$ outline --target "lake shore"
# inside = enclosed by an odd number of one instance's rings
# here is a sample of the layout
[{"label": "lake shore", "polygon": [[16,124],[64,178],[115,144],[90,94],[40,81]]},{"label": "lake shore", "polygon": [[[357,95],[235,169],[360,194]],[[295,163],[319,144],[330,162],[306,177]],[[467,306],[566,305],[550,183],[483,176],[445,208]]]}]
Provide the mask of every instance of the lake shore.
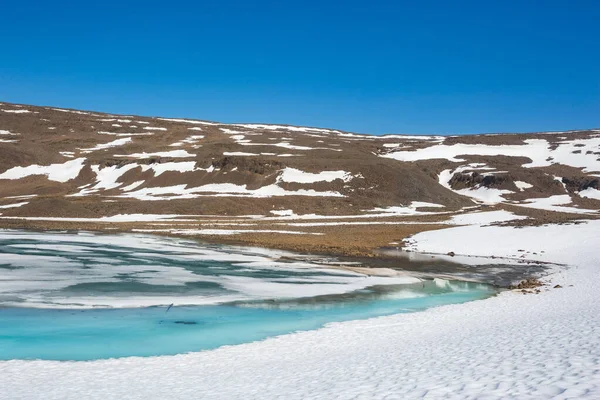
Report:
[{"label": "lake shore", "polygon": [[600,242],[598,220],[580,223],[517,228],[506,226],[462,226],[416,234],[408,245],[413,252],[446,254],[451,248],[455,253],[481,257],[491,254],[511,258],[523,249],[531,260],[566,265],[554,268],[550,285],[545,286],[537,296],[507,291],[486,300],[435,308],[424,312],[331,324],[320,330],[296,333],[249,344],[226,347],[211,351],[168,357],[132,358],[81,363],[37,361],[14,361],[0,363],[0,388],[14,398],[44,397],[50,399],[79,399],[83,381],[89,398],[142,396],[146,398],[195,398],[199,392],[210,398],[225,399],[242,397],[251,399],[274,398],[284,393],[287,399],[316,398],[352,398],[364,392],[379,398],[395,395],[403,398],[442,397],[451,393],[460,397],[533,398],[596,398],[600,393],[599,345],[600,308],[597,297],[600,274],[597,247]]}]

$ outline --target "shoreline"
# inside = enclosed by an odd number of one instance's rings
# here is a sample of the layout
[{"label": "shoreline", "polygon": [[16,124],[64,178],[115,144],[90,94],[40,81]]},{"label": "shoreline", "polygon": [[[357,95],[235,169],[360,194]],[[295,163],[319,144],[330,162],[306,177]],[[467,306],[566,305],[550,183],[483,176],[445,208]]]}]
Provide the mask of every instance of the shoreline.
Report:
[{"label": "shoreline", "polygon": [[[148,232],[136,232],[111,226],[104,229],[77,228],[64,226],[58,227],[12,228],[0,227],[0,230],[14,230],[44,233],[65,231],[70,232],[87,232],[106,235],[123,234],[139,235],[191,240],[203,244],[246,247],[288,252],[281,258],[296,261],[308,261],[319,267],[341,270],[362,274],[367,276],[388,277],[408,276],[423,279],[442,279],[486,284],[496,288],[505,289],[514,284],[530,278],[540,279],[549,274],[547,266],[553,264],[527,260],[496,257],[449,256],[441,253],[418,253],[386,247],[376,248],[364,255],[348,254],[344,252],[299,252],[296,247],[255,245],[239,239],[225,236],[193,236]],[[530,267],[523,270],[522,263],[526,263]],[[389,249],[400,254],[390,254]],[[450,228],[445,224],[442,228]]]}]

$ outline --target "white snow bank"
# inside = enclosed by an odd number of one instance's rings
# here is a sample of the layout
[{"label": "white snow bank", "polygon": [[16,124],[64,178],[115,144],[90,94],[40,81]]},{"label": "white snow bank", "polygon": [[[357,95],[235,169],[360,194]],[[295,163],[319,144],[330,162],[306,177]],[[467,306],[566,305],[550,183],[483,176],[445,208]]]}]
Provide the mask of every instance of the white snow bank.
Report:
[{"label": "white snow bank", "polygon": [[481,203],[488,204],[494,204],[499,203],[505,201],[503,195],[508,194],[515,193],[509,190],[483,187],[477,187],[475,188],[455,190],[453,191],[457,193],[471,198]]},{"label": "white snow bank", "polygon": [[60,164],[52,164],[47,166],[33,165],[25,167],[14,167],[0,174],[0,179],[8,179],[13,180],[35,175],[46,175],[49,180],[55,181],[63,183],[68,181],[77,177],[84,165],[86,158],[79,158]]},{"label": "white snow bank", "polygon": [[265,124],[234,124],[234,126],[242,127],[249,129],[272,130],[283,130],[297,132],[313,132],[330,133],[334,133],[341,134],[342,132],[335,130],[319,128],[302,127],[294,126],[275,125]]},{"label": "white snow bank", "polygon": [[579,192],[579,195],[582,197],[587,198],[600,200],[600,190],[589,187],[589,188],[586,189]]},{"label": "white snow bank", "polygon": [[31,111],[23,109],[14,110],[8,109],[2,109],[2,111],[8,113],[21,114],[26,113],[30,113]]},{"label": "white snow bank", "polygon": [[[495,256],[500,257],[515,258],[523,255],[523,249],[528,250],[527,258],[531,260],[571,264],[577,259],[574,248],[587,247],[584,245],[595,245],[600,244],[600,229],[600,221],[586,221],[581,224],[572,224],[516,227],[504,226],[481,226],[481,222],[476,220],[474,225],[422,232],[404,240],[407,249],[416,252],[445,254],[452,251],[458,254],[485,257]],[[487,213],[478,213],[483,216],[486,222],[500,222]],[[572,232],[572,236],[564,235],[568,232]],[[586,252],[592,251],[588,248]]]},{"label": "white snow bank", "polygon": [[127,138],[117,139],[111,142],[100,144],[99,144],[92,148],[82,149],[81,148],[82,153],[89,153],[98,150],[109,149],[107,148],[122,146],[128,143],[132,142],[132,139],[129,137],[125,137]]},{"label": "white snow bank", "polygon": [[534,186],[526,182],[520,181],[514,181],[514,183],[520,191],[524,191],[525,190],[533,187]]},{"label": "white snow bank", "polygon": [[29,204],[29,202],[19,202],[21,203],[16,203],[4,205],[0,205],[0,209],[6,209],[20,207],[24,205]]},{"label": "white snow bank", "polygon": [[337,179],[340,179],[347,183],[355,177],[350,173],[342,170],[334,171],[323,171],[316,173],[305,172],[291,167],[285,167],[282,171],[278,178],[278,181],[293,183],[304,183],[327,182],[331,182]]},{"label": "white snow bank", "polygon": [[89,194],[97,192],[100,190],[108,190],[116,188],[122,185],[124,183],[117,182],[120,177],[128,171],[136,168],[139,166],[133,163],[122,166],[115,165],[102,168],[98,165],[91,166],[92,171],[96,174],[96,184],[90,188],[82,187],[79,193],[68,195],[70,197],[76,197],[85,196]]},{"label": "white snow bank", "polygon": [[477,212],[457,215],[453,216],[450,221],[451,224],[462,225],[484,225],[499,222],[505,222],[522,219],[526,219],[528,217],[515,215],[514,213],[502,210],[497,211]]},{"label": "white snow bank", "polygon": [[137,132],[123,133],[119,133],[103,131],[97,131],[98,134],[115,136],[120,137],[142,136],[150,136],[154,135],[154,132]]},{"label": "white snow bank", "polygon": [[130,191],[140,186],[146,182],[144,181],[137,181],[135,182],[122,188],[119,190],[126,191]]},{"label": "white snow bank", "polygon": [[188,187],[185,184],[166,187],[150,187],[123,194],[117,197],[135,198],[139,200],[160,200],[187,199],[196,198],[202,196],[225,197],[248,197],[261,198],[287,196],[331,197],[345,197],[338,192],[332,191],[320,191],[300,189],[296,191],[286,190],[274,184],[261,187],[253,190],[247,189],[246,185],[240,185],[229,183],[215,183],[194,187]]},{"label": "white snow bank", "polygon": [[101,114],[93,114],[89,112],[87,112],[76,110],[72,110],[56,108],[50,108],[51,110],[63,112],[68,113],[78,114],[81,115],[89,115],[98,116]]},{"label": "white snow bank", "polygon": [[158,120],[173,122],[187,123],[190,124],[212,125],[219,125],[221,124],[211,122],[196,120],[181,119],[169,118],[155,118]]},{"label": "white snow bank", "polygon": [[457,173],[461,173],[465,171],[491,171],[495,168],[488,167],[484,164],[476,163],[469,164],[460,166],[453,170],[449,169],[443,170],[438,177],[439,184],[458,194],[469,197],[478,203],[489,204],[494,204],[506,201],[502,195],[515,193],[509,190],[503,189],[490,188],[478,185],[472,188],[467,188],[455,190],[451,187],[450,182],[451,178]]},{"label": "white snow bank", "polygon": [[[191,135],[184,139],[179,142],[175,142],[175,143],[168,145],[172,147],[182,146],[186,144],[196,145],[198,141],[204,138],[204,135]],[[196,148],[200,146],[192,146]]]},{"label": "white snow bank", "polygon": [[254,153],[240,152],[223,152],[223,155],[226,156],[260,156],[261,154]]},{"label": "white snow bank", "polygon": [[381,208],[376,208],[369,210],[364,210],[371,214],[367,214],[362,216],[353,216],[356,217],[365,217],[396,216],[417,215],[421,215],[444,214],[444,212],[438,212],[418,211],[417,208],[428,207],[444,207],[439,205],[431,205],[435,203],[428,203],[416,201],[412,201],[408,206],[393,206]]},{"label": "white snow bank", "polygon": [[142,159],[150,157],[163,157],[182,158],[195,157],[196,155],[188,153],[186,150],[171,150],[173,151],[159,152],[147,153],[145,152],[141,153],[137,153],[125,155],[115,155],[115,157],[126,157]]},{"label": "white snow bank", "polygon": [[159,163],[155,163],[147,165],[140,165],[142,171],[154,170],[154,176],[158,176],[165,172],[171,171],[172,172],[178,172],[182,173],[187,172],[193,172],[197,170],[195,166],[197,162],[193,161],[187,161],[185,162],[175,162]]},{"label": "white snow bank", "polygon": [[411,207],[416,208],[444,208],[445,206],[440,204],[427,202],[418,201],[414,201],[412,202],[411,203]]},{"label": "white snow bank", "polygon": [[542,139],[530,139],[524,140],[522,145],[495,145],[473,144],[458,144],[450,145],[438,144],[428,147],[410,151],[396,151],[380,156],[401,161],[415,161],[433,159],[446,159],[453,162],[461,162],[466,160],[458,157],[471,155],[494,156],[500,155],[518,157],[527,157],[532,161],[521,166],[526,167],[543,167],[555,164],[561,164],[579,168],[583,168],[584,172],[600,172],[600,161],[595,153],[600,146],[600,138],[568,140],[559,142],[558,147],[552,151],[549,141]]},{"label": "white snow bank", "polygon": [[586,214],[599,212],[598,210],[584,209],[573,207],[563,206],[566,204],[570,204],[572,200],[569,194],[563,195],[556,195],[545,198],[540,198],[528,199],[518,204],[513,204],[518,206],[543,210],[570,213]]},{"label": "white snow bank", "polygon": [[289,209],[287,210],[271,210],[270,213],[279,216],[294,216],[296,215],[293,210]]}]

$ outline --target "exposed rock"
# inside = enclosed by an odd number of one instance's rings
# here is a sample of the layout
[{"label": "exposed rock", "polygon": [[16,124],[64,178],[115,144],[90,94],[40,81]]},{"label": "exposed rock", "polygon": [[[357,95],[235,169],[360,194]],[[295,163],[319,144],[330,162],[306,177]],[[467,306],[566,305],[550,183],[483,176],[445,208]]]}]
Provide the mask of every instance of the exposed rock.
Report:
[{"label": "exposed rock", "polygon": [[522,290],[527,289],[531,289],[539,287],[545,285],[537,279],[535,278],[530,278],[520,282],[520,283],[516,285],[512,285],[507,288],[512,289],[520,289]]}]

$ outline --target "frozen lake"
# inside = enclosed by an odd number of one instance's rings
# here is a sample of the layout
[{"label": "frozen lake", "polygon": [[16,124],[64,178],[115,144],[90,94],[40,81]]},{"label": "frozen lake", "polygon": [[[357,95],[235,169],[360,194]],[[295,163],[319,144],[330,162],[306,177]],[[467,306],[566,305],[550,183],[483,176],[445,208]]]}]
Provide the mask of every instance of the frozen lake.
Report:
[{"label": "frozen lake", "polygon": [[418,311],[439,305],[459,303],[489,297],[496,291],[487,285],[441,280],[423,280],[407,276],[379,277],[326,268],[310,261],[309,257],[302,261],[285,252],[254,248],[203,244],[194,241],[139,235],[106,235],[87,233],[46,233],[15,231],[0,231],[0,359],[88,360],[132,356],[153,356],[185,353],[250,342],[295,331],[316,329],[328,323]]}]

